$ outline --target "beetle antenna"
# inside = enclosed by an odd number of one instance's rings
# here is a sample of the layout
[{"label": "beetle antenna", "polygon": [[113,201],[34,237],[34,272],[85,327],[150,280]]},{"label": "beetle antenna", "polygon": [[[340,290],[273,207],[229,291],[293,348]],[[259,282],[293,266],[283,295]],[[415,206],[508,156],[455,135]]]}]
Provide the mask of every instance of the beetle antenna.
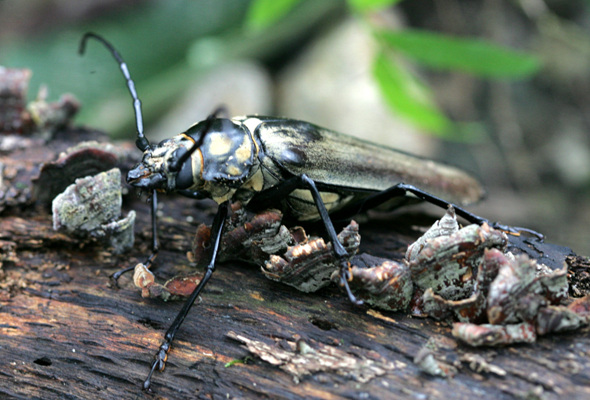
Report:
[{"label": "beetle antenna", "polygon": [[119,67],[122,72],[127,83],[127,86],[133,100],[133,105],[135,114],[137,135],[136,146],[143,152],[149,148],[150,148],[150,143],[144,134],[142,110],[141,109],[141,102],[136,91],[134,82],[131,77],[127,66],[123,59],[114,46],[101,36],[91,32],[85,33],[80,42],[79,49],[79,54],[83,55],[85,51],[87,41],[89,38],[93,38],[101,43],[108,49],[119,65]]}]

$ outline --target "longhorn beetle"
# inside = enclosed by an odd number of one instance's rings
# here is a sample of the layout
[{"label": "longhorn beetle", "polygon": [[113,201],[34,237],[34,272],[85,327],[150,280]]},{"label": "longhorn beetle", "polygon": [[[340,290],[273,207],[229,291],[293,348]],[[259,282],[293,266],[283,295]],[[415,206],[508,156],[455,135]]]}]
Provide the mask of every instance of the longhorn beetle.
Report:
[{"label": "longhorn beetle", "polygon": [[[321,219],[340,265],[340,283],[354,304],[361,304],[352,293],[348,284],[350,277],[348,254],[337,238],[330,213],[342,218],[408,195],[444,208],[453,203],[456,214],[472,223],[487,224],[515,235],[522,231],[540,235],[527,229],[504,226],[475,215],[456,205],[473,203],[482,197],[483,191],[478,182],[466,173],[455,168],[328,130],[306,122],[274,117],[250,116],[218,119],[219,110],[181,133],[156,145],[150,143],[144,134],[141,104],[126,64],[113,46],[98,34],[86,33],[80,41],[79,53],[83,55],[88,39],[92,38],[105,45],[120,66],[133,101],[137,133],[136,146],[144,153],[141,162],[127,173],[127,181],[130,185],[151,192],[152,234],[152,252],[144,263],[149,269],[158,252],[156,209],[158,192],[175,192],[190,198],[212,198],[219,206],[212,225],[209,262],[204,275],[165,334],[143,387],[149,389],[153,372],[164,369],[169,350],[176,334],[194,302],[214,271],[222,233],[231,202],[240,200],[248,210],[258,211],[272,206],[300,221]],[[115,279],[132,267],[114,274]]]}]

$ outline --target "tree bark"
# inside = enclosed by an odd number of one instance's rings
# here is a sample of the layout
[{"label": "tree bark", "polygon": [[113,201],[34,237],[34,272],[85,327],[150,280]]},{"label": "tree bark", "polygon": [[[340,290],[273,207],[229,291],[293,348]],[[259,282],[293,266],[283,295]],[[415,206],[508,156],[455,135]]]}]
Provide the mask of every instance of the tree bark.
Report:
[{"label": "tree bark", "polygon": [[[145,201],[129,195],[124,208],[138,212],[135,247],[127,254],[116,256],[96,243],[85,243],[53,230],[47,205],[33,203],[24,193],[21,200],[8,204],[0,216],[0,248],[3,264],[0,275],[0,398],[78,399],[187,398],[274,398],[284,399],[385,398],[590,398],[590,339],[587,327],[577,331],[540,337],[536,343],[495,348],[471,348],[457,342],[451,335],[450,324],[427,319],[413,318],[403,313],[384,312],[353,306],[336,286],[309,295],[264,278],[257,266],[234,262],[221,264],[179,331],[163,373],[156,372],[152,380],[153,395],[147,395],[140,389],[164,334],[182,304],[142,298],[128,274],[120,279],[118,288],[111,284],[109,274],[144,260],[151,242],[149,208]],[[186,256],[198,223],[211,220],[213,205],[175,196],[163,197],[160,224],[161,249],[154,271],[161,281],[179,273],[192,271]],[[407,245],[420,235],[411,226],[431,224],[433,220],[421,214],[398,213],[385,218],[361,223],[362,251],[394,259],[402,259]],[[249,341],[269,347],[276,356],[291,351],[293,344],[332,355],[333,364],[295,379],[290,372],[255,356],[244,345]],[[17,171],[4,185],[27,182],[38,173],[39,162],[54,159],[62,148],[80,139],[74,135],[63,143],[20,150],[0,157],[0,162]],[[427,376],[412,362],[416,354],[429,341],[437,347],[436,354],[458,370],[452,379]]]}]

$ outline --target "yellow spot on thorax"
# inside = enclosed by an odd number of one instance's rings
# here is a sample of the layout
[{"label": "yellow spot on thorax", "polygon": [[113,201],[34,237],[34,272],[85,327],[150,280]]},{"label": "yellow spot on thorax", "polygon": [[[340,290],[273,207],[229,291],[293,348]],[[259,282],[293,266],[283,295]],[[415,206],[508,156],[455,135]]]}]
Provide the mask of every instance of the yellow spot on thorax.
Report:
[{"label": "yellow spot on thorax", "polygon": [[232,140],[225,135],[217,134],[216,135],[212,135],[209,150],[210,155],[216,156],[223,155],[227,154],[231,149],[232,145]]},{"label": "yellow spot on thorax", "polygon": [[243,164],[250,160],[251,156],[252,156],[251,145],[249,138],[245,135],[242,143],[239,147],[235,152],[236,161],[240,164]]}]

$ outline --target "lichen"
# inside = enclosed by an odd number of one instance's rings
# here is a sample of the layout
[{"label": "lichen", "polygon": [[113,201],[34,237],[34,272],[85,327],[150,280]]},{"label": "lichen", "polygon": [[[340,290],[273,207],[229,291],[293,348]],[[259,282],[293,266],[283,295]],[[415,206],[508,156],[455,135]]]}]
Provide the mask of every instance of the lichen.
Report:
[{"label": "lichen", "polygon": [[115,253],[121,253],[131,248],[134,241],[134,230],[135,212],[131,211],[125,218],[121,218],[121,207],[122,203],[121,190],[121,175],[119,169],[114,168],[108,171],[92,176],[76,179],[75,183],[67,187],[65,191],[57,196],[52,202],[53,220],[53,226],[55,230],[61,230],[81,239],[92,238],[111,246]]}]

